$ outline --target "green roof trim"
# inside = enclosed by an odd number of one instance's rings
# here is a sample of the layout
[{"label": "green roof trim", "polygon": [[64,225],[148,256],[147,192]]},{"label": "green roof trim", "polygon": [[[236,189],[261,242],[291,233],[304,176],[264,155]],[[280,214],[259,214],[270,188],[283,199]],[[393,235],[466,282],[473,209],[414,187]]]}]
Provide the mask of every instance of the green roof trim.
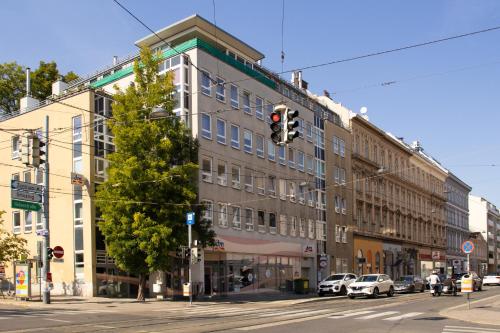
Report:
[{"label": "green roof trim", "polygon": [[[175,50],[171,49],[164,51],[162,55],[164,59],[169,58],[192,49],[195,48],[199,48],[205,51],[211,55],[228,64],[260,82],[273,89],[276,89],[276,83],[261,73],[253,69],[248,67],[227,55],[223,52],[214,47],[208,43],[198,38],[195,38],[175,46]],[[89,85],[93,88],[98,88],[123,78],[133,73],[133,66],[124,68]]]}]

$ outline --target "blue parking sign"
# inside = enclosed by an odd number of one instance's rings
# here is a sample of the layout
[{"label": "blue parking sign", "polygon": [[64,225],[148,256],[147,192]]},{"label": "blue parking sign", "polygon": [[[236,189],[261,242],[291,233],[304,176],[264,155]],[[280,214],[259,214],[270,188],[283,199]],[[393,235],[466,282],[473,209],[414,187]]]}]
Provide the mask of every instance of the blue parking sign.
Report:
[{"label": "blue parking sign", "polygon": [[471,253],[473,252],[475,247],[473,242],[471,241],[464,241],[462,245],[462,251],[467,254]]},{"label": "blue parking sign", "polygon": [[195,223],[195,213],[193,212],[188,212],[187,215],[186,220],[186,224],[189,225],[194,225]]}]

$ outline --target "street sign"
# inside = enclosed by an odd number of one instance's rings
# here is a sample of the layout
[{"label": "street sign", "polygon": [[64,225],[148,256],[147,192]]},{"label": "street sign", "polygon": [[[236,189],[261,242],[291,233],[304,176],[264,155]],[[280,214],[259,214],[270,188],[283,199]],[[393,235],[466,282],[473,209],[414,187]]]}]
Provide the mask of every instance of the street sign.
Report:
[{"label": "street sign", "polygon": [[463,242],[461,248],[463,253],[469,254],[473,252],[475,248],[475,247],[473,242],[468,240],[468,241]]},{"label": "street sign", "polygon": [[27,210],[34,211],[40,211],[42,207],[40,203],[31,202],[23,201],[12,199],[11,202],[11,208]]},{"label": "street sign", "polygon": [[55,246],[53,249],[53,253],[55,257],[59,259],[63,257],[64,255],[64,249],[60,246]]},{"label": "street sign", "polygon": [[12,199],[16,199],[24,201],[36,202],[41,203],[42,201],[42,195],[38,193],[35,193],[22,191],[15,189],[11,189],[11,197]]},{"label": "street sign", "polygon": [[71,173],[71,184],[79,186],[83,186],[85,183],[84,176],[80,174],[72,172]]},{"label": "street sign", "polygon": [[189,225],[194,225],[195,223],[195,213],[193,212],[189,212],[187,213],[186,224]]},{"label": "street sign", "polygon": [[40,229],[42,230],[37,230],[36,232],[37,236],[48,236],[49,233],[48,230],[44,229]]},{"label": "street sign", "polygon": [[43,189],[43,187],[44,186],[35,184],[24,182],[17,180],[11,180],[11,189],[15,189],[20,191],[31,192],[42,193]]}]

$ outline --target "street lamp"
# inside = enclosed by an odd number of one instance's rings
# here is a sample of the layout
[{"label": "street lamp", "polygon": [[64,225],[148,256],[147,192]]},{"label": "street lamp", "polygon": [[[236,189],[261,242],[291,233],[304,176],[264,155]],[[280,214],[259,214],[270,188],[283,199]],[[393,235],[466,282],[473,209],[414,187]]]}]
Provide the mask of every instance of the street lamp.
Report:
[{"label": "street lamp", "polygon": [[151,112],[149,115],[149,119],[153,120],[166,118],[170,116],[170,113],[165,109],[161,107],[153,107]]}]

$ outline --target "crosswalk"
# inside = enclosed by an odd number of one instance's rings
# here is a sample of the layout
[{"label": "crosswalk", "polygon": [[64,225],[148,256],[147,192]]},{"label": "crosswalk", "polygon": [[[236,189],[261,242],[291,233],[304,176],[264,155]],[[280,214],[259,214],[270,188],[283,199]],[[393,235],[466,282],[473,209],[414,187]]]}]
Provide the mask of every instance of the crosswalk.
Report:
[{"label": "crosswalk", "polygon": [[402,313],[398,311],[387,311],[377,312],[373,310],[365,310],[361,311],[349,311],[342,313],[333,315],[327,318],[331,319],[335,319],[352,318],[356,320],[365,320],[378,319],[386,321],[396,321],[413,318],[423,314],[422,312],[414,312]]},{"label": "crosswalk", "polygon": [[442,333],[472,333],[470,332],[478,333],[500,333],[500,328],[486,328],[477,326],[473,327],[465,326],[448,326],[448,325],[443,328]]},{"label": "crosswalk", "polygon": [[[88,314],[108,314],[116,312],[115,310],[102,310],[98,309],[80,310],[66,310],[48,311],[26,310],[8,310],[2,309],[0,312],[0,321],[3,320],[21,318],[42,318],[54,316],[63,316],[68,315],[68,316]],[[64,322],[63,320],[58,319],[59,321]],[[57,319],[49,319],[54,321]]]}]

